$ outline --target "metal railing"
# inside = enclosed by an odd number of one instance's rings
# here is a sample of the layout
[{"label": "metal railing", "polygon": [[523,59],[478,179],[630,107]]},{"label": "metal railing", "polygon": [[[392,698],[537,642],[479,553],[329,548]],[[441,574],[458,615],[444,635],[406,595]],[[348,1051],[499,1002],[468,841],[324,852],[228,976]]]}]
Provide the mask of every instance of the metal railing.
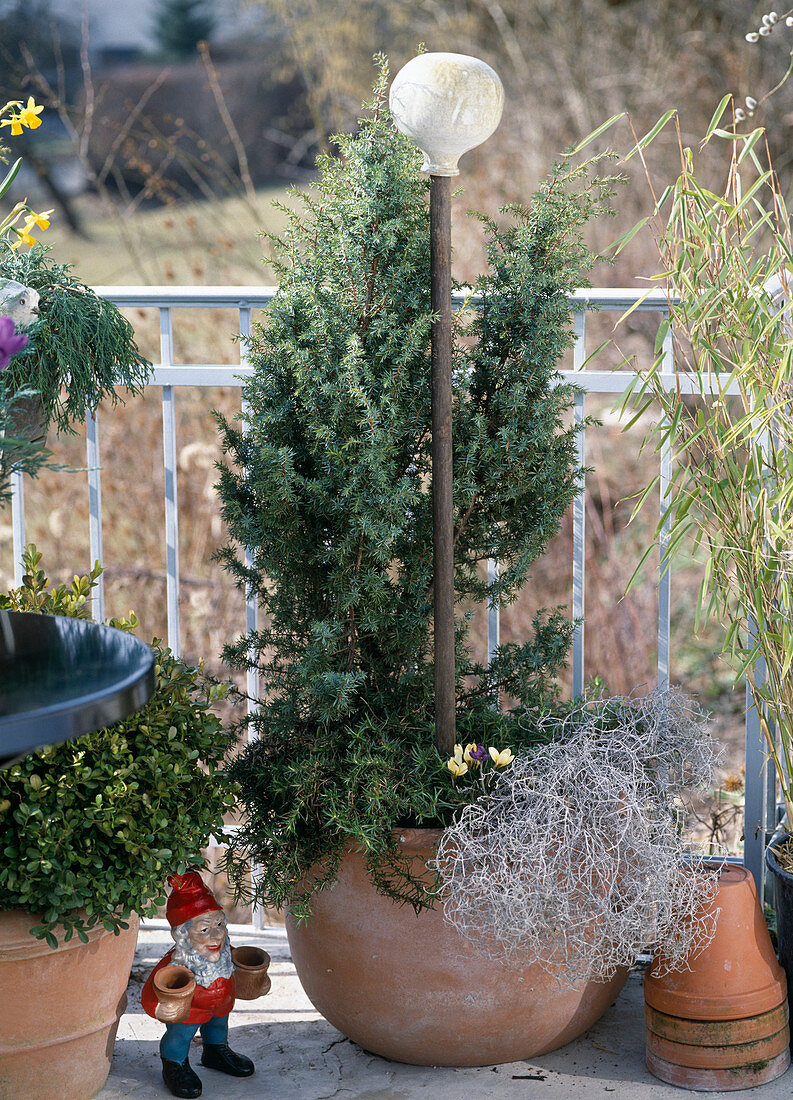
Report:
[{"label": "metal railing", "polygon": [[[238,310],[240,334],[249,335],[253,310],[267,308],[277,290],[273,287],[99,287],[95,291],[121,307],[158,308],[160,321],[160,361],[156,364],[148,385],[162,387],[168,644],[175,654],[180,654],[179,575],[179,524],[175,400],[176,387],[242,386],[252,372],[243,355],[238,365],[173,363],[173,309],[230,307]],[[574,319],[573,369],[560,372],[561,378],[579,386],[573,410],[575,423],[583,423],[590,395],[620,395],[632,378],[629,370],[593,370],[587,366],[587,314],[594,310],[622,314],[629,309],[658,315],[659,322],[669,314],[665,292],[655,290],[636,305],[643,291],[590,289],[577,292],[571,297]],[[771,768],[765,768],[766,753],[757,715],[747,690],[745,769],[746,776],[744,861],[752,871],[760,889],[763,878],[763,851],[775,817],[775,787]],[[584,689],[586,542],[585,491],[580,492],[573,505],[572,617],[580,621],[575,630],[572,649],[573,693],[580,694]],[[87,471],[89,500],[89,532],[91,560],[103,561],[102,531],[101,445],[97,421],[90,414],[87,418]],[[657,674],[659,687],[668,687],[670,671],[671,570],[665,567],[659,573],[657,636],[658,645]],[[21,555],[25,542],[24,491],[22,475],[13,475],[12,525],[16,584],[21,582]],[[671,334],[667,333],[663,347],[664,360],[661,378],[665,385],[694,393],[698,387],[674,371]],[[668,447],[661,451],[659,509],[664,513],[672,460]],[[491,603],[488,618],[488,657],[492,656],[499,639],[499,608]],[[94,603],[97,620],[105,617],[104,581],[100,577]],[[578,462],[583,467],[586,463],[586,428],[578,434]],[[247,630],[256,629],[256,603],[246,602]],[[256,674],[249,674],[247,688],[251,699],[259,698]],[[661,532],[659,550],[662,561],[666,542],[666,531]],[[498,562],[488,564],[491,582],[497,574]]]}]

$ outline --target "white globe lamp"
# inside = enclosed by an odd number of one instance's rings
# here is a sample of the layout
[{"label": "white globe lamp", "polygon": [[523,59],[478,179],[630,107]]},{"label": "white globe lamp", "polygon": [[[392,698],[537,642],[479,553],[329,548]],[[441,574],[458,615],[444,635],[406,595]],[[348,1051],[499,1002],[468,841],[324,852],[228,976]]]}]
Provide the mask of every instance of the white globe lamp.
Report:
[{"label": "white globe lamp", "polygon": [[438,52],[419,55],[408,61],[394,78],[388,103],[397,128],[411,138],[426,155],[422,170],[432,175],[455,176],[459,174],[457,164],[460,156],[484,142],[496,129],[501,118],[504,100],[503,86],[496,72],[482,60],[468,55]]}]

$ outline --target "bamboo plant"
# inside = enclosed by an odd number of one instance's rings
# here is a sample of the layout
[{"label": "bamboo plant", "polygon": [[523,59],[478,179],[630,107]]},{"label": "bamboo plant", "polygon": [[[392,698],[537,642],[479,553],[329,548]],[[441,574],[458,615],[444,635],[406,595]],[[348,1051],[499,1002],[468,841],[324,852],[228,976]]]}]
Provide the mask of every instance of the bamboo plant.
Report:
[{"label": "bamboo plant", "polygon": [[[760,128],[744,136],[722,126],[730,97],[725,97],[710,124],[704,147],[721,139],[728,143],[729,155],[724,188],[718,193],[703,185],[701,166],[692,151],[681,147],[681,170],[676,181],[657,199],[654,224],[670,314],[658,331],[654,362],[629,388],[622,401],[631,425],[650,407],[661,407],[662,419],[649,433],[657,450],[670,449],[674,468],[657,532],[666,534],[661,569],[694,545],[705,566],[697,603],[697,625],[709,619],[724,625],[723,649],[738,679],[746,678],[789,819],[793,823],[793,476],[793,316],[790,309],[793,251],[788,211]],[[674,384],[668,386],[664,345],[671,339],[674,350]],[[658,478],[642,492],[637,509],[649,498]]]}]

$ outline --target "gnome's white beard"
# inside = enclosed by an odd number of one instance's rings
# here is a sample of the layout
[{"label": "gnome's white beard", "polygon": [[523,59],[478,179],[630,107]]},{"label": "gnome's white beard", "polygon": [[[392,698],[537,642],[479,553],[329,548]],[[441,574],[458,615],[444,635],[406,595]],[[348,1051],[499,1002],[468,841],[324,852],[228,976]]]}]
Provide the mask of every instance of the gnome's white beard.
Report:
[{"label": "gnome's white beard", "polygon": [[171,959],[171,963],[187,967],[193,974],[198,985],[206,988],[219,978],[228,978],[232,976],[234,969],[228,936],[224,939],[217,962],[210,961],[195,951],[189,943],[187,924],[172,929],[172,934],[176,944]]}]

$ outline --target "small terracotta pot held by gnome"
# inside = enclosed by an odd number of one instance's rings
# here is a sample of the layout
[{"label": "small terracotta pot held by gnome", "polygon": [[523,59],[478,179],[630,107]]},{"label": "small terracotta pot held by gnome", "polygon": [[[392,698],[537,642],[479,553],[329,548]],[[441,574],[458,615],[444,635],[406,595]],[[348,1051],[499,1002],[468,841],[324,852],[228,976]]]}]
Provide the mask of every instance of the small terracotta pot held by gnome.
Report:
[{"label": "small terracotta pot held by gnome", "polygon": [[232,960],[234,964],[236,998],[242,1000],[254,1000],[268,993],[271,987],[271,981],[267,972],[271,960],[266,951],[254,946],[241,946],[231,948]]},{"label": "small terracotta pot held by gnome", "polygon": [[698,1091],[728,1091],[750,1088],[770,1081],[784,1073],[790,1063],[788,1017],[785,974],[776,959],[759,903],[753,878],[746,867],[726,865],[720,870],[717,894],[709,909],[718,912],[714,938],[705,949],[689,958],[689,969],[664,973],[663,959],[657,957],[645,977],[645,1012],[647,1027],[647,1066],[655,1076],[674,1085]]},{"label": "small terracotta pot held by gnome", "polygon": [[170,964],[157,971],[153,978],[153,985],[159,1003],[155,1011],[156,1019],[166,1023],[178,1023],[184,1021],[189,1015],[193,996],[196,986],[196,981],[191,971],[183,966]]}]

